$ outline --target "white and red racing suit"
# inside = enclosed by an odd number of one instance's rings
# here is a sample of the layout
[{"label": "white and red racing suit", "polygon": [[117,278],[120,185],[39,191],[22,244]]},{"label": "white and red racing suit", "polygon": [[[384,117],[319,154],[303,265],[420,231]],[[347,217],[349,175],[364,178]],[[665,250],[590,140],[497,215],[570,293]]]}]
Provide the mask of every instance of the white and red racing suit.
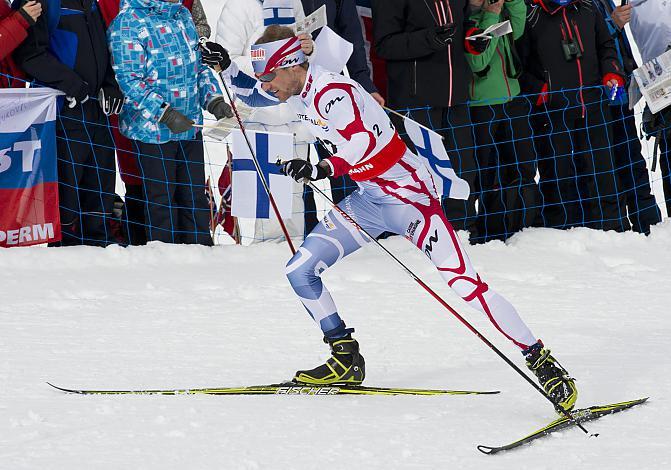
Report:
[{"label": "white and red racing suit", "polygon": [[[347,173],[358,184],[359,189],[339,203],[338,207],[374,238],[386,230],[404,236],[418,247],[434,264],[443,278],[469,305],[486,314],[497,330],[521,349],[525,349],[536,342],[535,337],[509,302],[486,284],[474,269],[455,232],[443,213],[431,176],[421,160],[409,150],[399,136],[383,108],[355,81],[312,64],[308,69],[305,84],[301,93],[286,100],[315,137],[323,141],[333,155],[327,161],[335,176]],[[336,338],[348,333],[330,294],[321,281],[321,272],[371,240],[334,208],[324,218],[307,237],[296,253],[287,264],[286,270],[289,281],[311,316],[320,326],[326,338]]]}]

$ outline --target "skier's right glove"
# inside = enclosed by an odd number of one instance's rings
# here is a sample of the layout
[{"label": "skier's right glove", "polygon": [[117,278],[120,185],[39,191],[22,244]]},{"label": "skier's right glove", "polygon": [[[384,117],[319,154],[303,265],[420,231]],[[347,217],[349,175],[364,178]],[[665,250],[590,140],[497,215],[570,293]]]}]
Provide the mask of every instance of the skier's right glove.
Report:
[{"label": "skier's right glove", "polygon": [[428,30],[428,36],[433,45],[437,48],[440,49],[444,48],[451,44],[454,36],[456,32],[456,25],[453,23],[449,23],[442,26],[437,26],[434,28]]},{"label": "skier's right glove", "polygon": [[165,124],[172,132],[177,134],[185,132],[191,129],[195,122],[185,116],[185,115],[166,104],[163,109],[165,109],[159,119],[159,123]]},{"label": "skier's right glove", "polygon": [[300,159],[293,159],[282,163],[281,173],[285,175],[289,176],[299,183],[306,179],[310,181],[322,180],[328,176],[328,169],[320,165],[313,165],[308,161]]},{"label": "skier's right glove", "polygon": [[199,48],[202,56],[202,62],[206,65],[212,68],[219,67],[222,71],[227,69],[231,63],[230,57],[226,49],[218,43],[209,41],[201,40],[199,44]]}]

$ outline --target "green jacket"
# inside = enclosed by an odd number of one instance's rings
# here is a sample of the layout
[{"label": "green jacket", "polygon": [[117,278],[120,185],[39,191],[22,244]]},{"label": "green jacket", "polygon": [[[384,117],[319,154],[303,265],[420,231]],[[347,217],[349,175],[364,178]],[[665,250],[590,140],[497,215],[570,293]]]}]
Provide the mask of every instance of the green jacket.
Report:
[{"label": "green jacket", "polygon": [[513,30],[512,34],[492,39],[486,50],[479,55],[466,54],[466,59],[474,74],[469,86],[470,106],[485,106],[495,104],[501,104],[509,101],[520,93],[520,86],[517,77],[521,71],[517,69],[520,65],[514,64],[513,55],[510,48],[514,47],[514,41],[523,35],[526,21],[527,7],[524,0],[506,0],[500,15],[482,10],[475,13],[469,18],[476,23],[477,27],[483,30],[495,24],[509,19]]}]

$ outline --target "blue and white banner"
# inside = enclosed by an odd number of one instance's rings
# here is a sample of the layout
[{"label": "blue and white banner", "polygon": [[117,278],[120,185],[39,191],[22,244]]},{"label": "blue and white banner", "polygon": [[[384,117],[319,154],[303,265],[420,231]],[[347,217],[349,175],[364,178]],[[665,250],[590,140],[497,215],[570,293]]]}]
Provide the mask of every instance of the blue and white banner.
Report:
[{"label": "blue and white banner", "polygon": [[295,19],[293,7],[293,0],[264,0],[263,5],[264,27],[275,24],[282,25],[290,25],[295,23]]},{"label": "blue and white banner", "polygon": [[405,130],[415,146],[417,155],[422,158],[433,177],[438,194],[447,197],[454,199],[467,199],[470,193],[470,189],[468,183],[456,175],[444,146],[440,135],[410,119],[406,117],[404,119]]},{"label": "blue and white banner", "polygon": [[[232,142],[232,197],[231,212],[233,216],[238,217],[260,219],[276,219],[263,185],[258,175],[248,146],[244,136],[238,128],[231,132]],[[278,159],[287,160],[293,158],[294,150],[294,134],[246,131],[249,140],[282,218],[292,218],[292,199],[293,179],[280,173],[280,168],[276,163]]]}]

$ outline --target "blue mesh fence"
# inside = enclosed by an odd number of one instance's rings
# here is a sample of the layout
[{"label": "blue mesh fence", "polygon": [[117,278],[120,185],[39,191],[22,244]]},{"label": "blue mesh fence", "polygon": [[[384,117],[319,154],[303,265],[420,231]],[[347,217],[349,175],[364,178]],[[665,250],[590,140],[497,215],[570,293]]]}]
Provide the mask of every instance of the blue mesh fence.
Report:
[{"label": "blue mesh fence", "polygon": [[[613,105],[603,87],[553,92],[548,105],[536,106],[537,96],[520,96],[505,104],[474,102],[447,109],[417,108],[395,110],[440,133],[456,172],[472,186],[469,200],[443,200],[443,207],[455,228],[469,230],[471,243],[504,240],[527,227],[573,228],[584,227],[607,230],[648,232],[666,210],[671,190],[668,143],[671,139],[671,124],[666,111],[656,116],[656,122],[646,124],[648,134],[657,137],[646,141],[641,130],[642,108],[631,111],[621,105]],[[151,239],[172,243],[232,243],[234,239],[245,244],[283,237],[276,221],[233,220],[230,214],[229,145],[200,132],[196,139],[155,145],[118,140],[116,123],[102,114],[95,99],[58,115],[57,130],[60,207],[65,244],[141,244]],[[290,233],[299,238],[308,232],[327,209],[329,204],[297,185]],[[357,188],[347,176],[322,183],[338,201]],[[295,140],[296,155],[308,155],[313,163],[327,155],[321,146]],[[390,115],[404,139],[402,120],[396,115]]]}]

